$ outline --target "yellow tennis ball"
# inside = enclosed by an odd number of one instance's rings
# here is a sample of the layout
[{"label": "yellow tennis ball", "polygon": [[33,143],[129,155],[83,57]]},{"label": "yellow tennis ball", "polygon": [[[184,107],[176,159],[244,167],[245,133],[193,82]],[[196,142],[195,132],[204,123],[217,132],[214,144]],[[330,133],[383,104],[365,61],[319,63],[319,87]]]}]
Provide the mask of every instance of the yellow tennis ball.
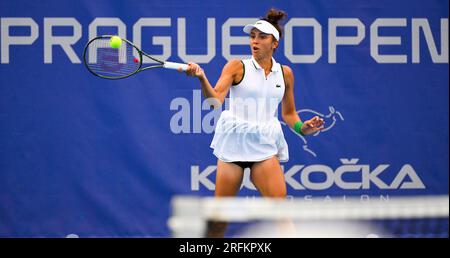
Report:
[{"label": "yellow tennis ball", "polygon": [[111,47],[116,49],[120,48],[120,47],[122,43],[122,41],[120,37],[116,36],[112,36],[110,40],[110,45]]}]

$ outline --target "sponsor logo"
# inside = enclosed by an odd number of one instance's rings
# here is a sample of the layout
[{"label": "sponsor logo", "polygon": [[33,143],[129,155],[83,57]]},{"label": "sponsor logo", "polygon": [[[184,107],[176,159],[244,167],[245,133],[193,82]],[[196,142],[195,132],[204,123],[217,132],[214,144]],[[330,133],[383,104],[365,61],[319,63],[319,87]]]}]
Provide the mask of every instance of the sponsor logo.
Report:
[{"label": "sponsor logo", "polygon": [[[323,130],[316,133],[312,135],[313,136],[317,136],[321,133],[324,133],[330,130],[335,126],[338,121],[344,121],[343,115],[332,106],[329,106],[329,113],[325,115],[325,114],[316,111],[311,109],[302,109],[297,111],[300,117],[307,117],[318,116],[324,120],[326,126]],[[317,154],[313,150],[313,149],[308,146],[308,140],[303,136],[297,133],[284,122],[280,121],[280,123],[288,128],[292,132],[300,138],[302,143],[301,149],[313,156],[317,158]],[[311,134],[307,137],[310,138]]]},{"label": "sponsor logo", "polygon": [[[335,187],[347,190],[362,190],[379,189],[393,190],[400,189],[426,189],[425,185],[411,164],[404,164],[400,169],[392,168],[390,164],[380,164],[373,168],[367,164],[357,164],[360,159],[354,158],[350,159],[340,158],[342,165],[334,169],[326,165],[321,164],[307,165],[294,165],[290,167],[282,166],[284,173],[287,186],[295,190],[326,190]],[[215,185],[212,179],[212,174],[216,172],[216,166],[208,166],[202,169],[194,164],[191,168],[191,191],[199,191],[202,186],[209,190],[215,190]],[[256,190],[255,186],[251,182],[247,168],[241,188]],[[395,176],[391,181],[382,176],[384,173],[395,174]],[[351,181],[346,178],[352,175],[358,178],[356,181],[353,177]],[[317,177],[322,177],[323,181],[312,180]]]}]

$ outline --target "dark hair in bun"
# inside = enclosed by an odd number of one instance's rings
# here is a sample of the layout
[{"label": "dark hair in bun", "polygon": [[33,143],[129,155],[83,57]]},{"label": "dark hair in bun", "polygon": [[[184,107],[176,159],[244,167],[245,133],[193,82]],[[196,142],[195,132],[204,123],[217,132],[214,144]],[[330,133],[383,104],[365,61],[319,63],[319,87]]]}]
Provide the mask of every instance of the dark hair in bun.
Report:
[{"label": "dark hair in bun", "polygon": [[275,9],[276,8],[271,8],[267,13],[265,17],[262,18],[262,20],[264,20],[272,24],[278,31],[280,35],[280,39],[282,36],[282,28],[279,23],[280,19],[281,20],[288,16],[287,15],[284,11]]}]

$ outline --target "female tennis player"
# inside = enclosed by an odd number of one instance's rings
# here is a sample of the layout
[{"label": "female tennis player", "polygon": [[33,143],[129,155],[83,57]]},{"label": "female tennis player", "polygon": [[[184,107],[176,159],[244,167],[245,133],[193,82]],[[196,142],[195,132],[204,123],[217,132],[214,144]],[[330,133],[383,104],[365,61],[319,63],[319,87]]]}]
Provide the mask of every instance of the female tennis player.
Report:
[{"label": "female tennis player", "polygon": [[[218,158],[217,167],[215,197],[222,197],[235,196],[239,190],[242,182],[245,168],[251,168],[251,180],[263,197],[286,198],[286,182],[279,162],[285,162],[289,159],[288,149],[278,117],[278,105],[282,102],[282,119],[298,133],[304,135],[313,134],[322,129],[324,122],[318,115],[303,123],[296,112],[294,97],[294,74],[289,66],[278,64],[272,56],[279,45],[279,41],[282,35],[282,29],[278,22],[286,16],[285,12],[271,8],[265,17],[253,24],[246,25],[242,30],[250,35],[250,43],[252,58],[244,60],[231,60],[225,65],[215,87],[210,84],[203,70],[198,64],[190,63],[186,72],[190,76],[198,77],[205,97],[216,100],[220,105],[224,103],[226,95],[230,92],[229,103],[229,109],[222,112],[217,124],[211,146],[214,150],[214,155]],[[209,224],[207,237],[223,237],[227,223],[213,222]]]}]

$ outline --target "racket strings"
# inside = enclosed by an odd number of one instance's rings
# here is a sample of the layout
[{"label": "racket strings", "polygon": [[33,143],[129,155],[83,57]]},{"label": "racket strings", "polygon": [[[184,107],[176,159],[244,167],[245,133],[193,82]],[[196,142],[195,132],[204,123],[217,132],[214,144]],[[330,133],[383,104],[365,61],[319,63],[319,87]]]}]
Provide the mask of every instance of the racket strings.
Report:
[{"label": "racket strings", "polygon": [[108,39],[98,39],[91,42],[88,47],[86,54],[86,63],[88,67],[93,73],[103,77],[118,78],[130,75],[134,73],[139,69],[141,62],[140,58],[138,54],[134,55],[134,47],[125,41],[122,41],[122,45],[118,48],[112,48],[110,45],[109,37]]}]

